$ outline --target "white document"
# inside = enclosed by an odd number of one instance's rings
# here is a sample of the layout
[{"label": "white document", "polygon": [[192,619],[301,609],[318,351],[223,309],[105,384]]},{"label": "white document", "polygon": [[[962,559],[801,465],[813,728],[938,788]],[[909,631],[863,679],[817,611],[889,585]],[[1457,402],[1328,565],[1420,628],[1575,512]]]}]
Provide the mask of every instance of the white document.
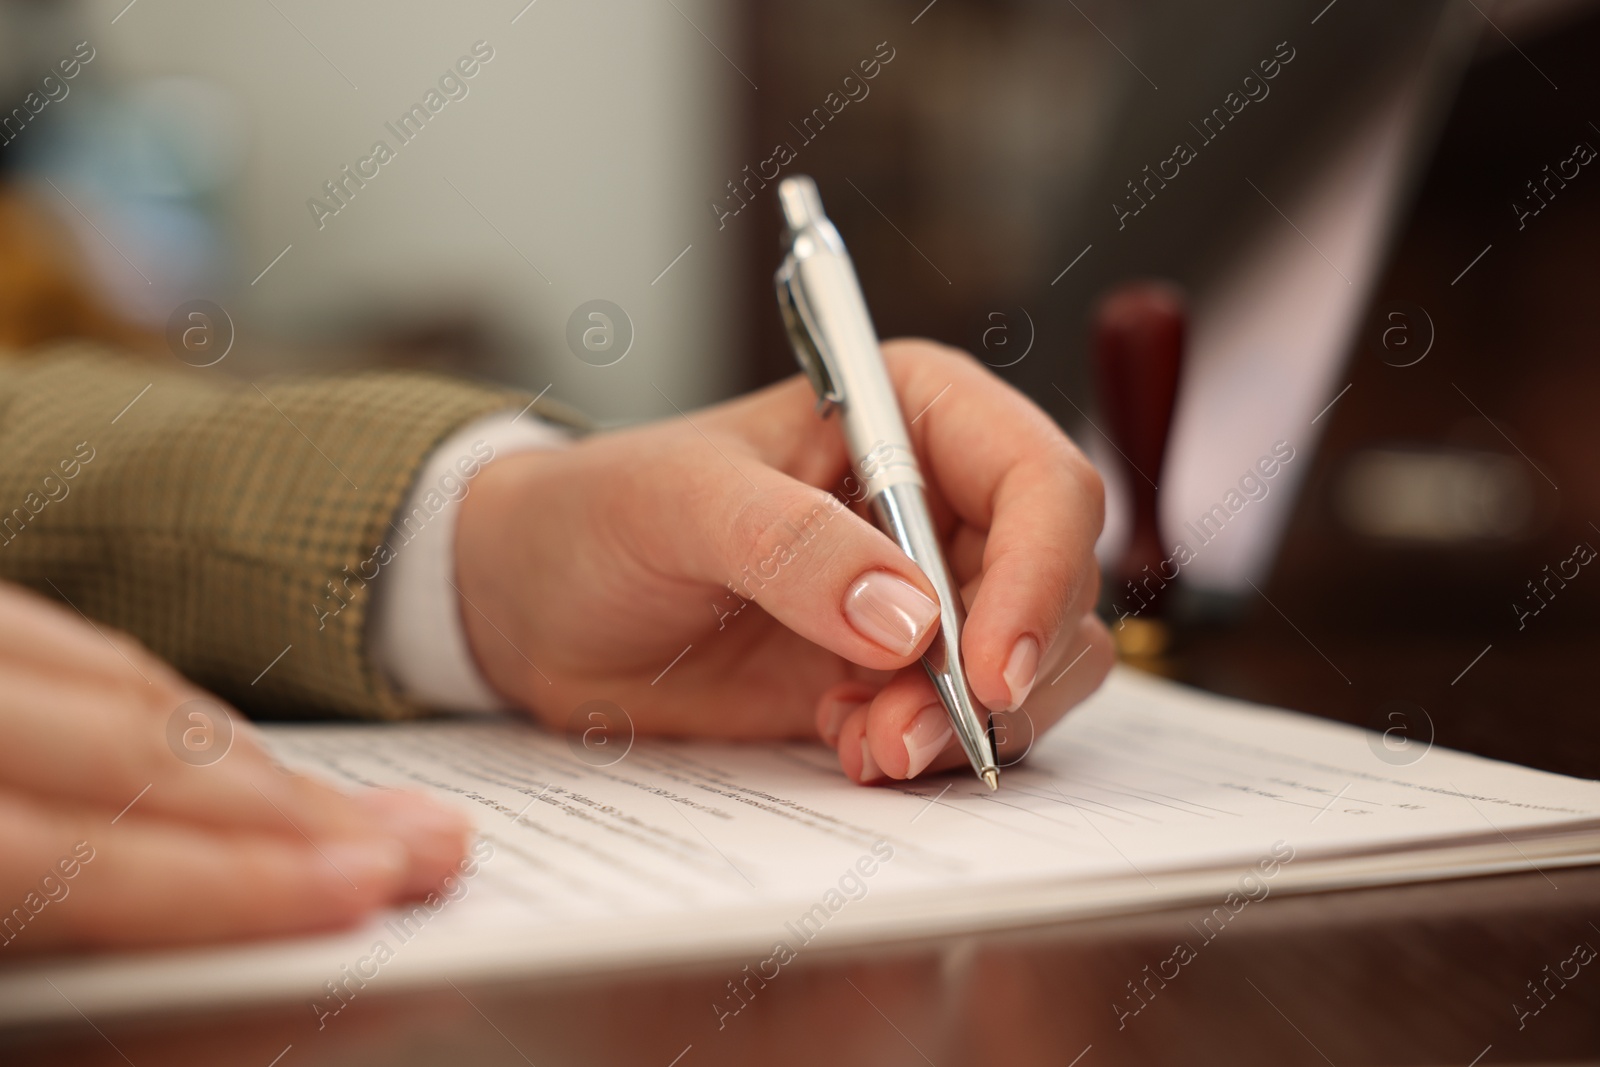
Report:
[{"label": "white document", "polygon": [[1035,744],[1025,763],[1005,769],[998,794],[967,773],[874,789],[846,782],[831,752],[814,745],[746,745],[638,740],[616,763],[597,768],[595,754],[517,720],[449,720],[409,724],[269,727],[266,734],[285,762],[347,785],[376,784],[429,789],[475,815],[480,833],[474,866],[442,895],[342,934],[237,947],[33,962],[0,970],[0,1022],[297,998],[335,1009],[353,974],[386,990],[453,981],[585,973],[681,960],[784,961],[816,944],[835,947],[1198,903],[1218,906],[1218,920],[1265,895],[1600,862],[1600,785],[1436,748],[1395,751],[1365,730],[1198,693],[1119,668],[1101,691]]}]

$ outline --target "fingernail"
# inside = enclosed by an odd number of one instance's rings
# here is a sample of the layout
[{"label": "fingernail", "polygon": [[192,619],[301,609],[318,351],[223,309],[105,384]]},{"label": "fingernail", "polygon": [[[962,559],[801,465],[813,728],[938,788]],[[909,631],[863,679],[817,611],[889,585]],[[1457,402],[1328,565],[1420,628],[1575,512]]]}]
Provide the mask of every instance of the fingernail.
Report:
[{"label": "fingernail", "polygon": [[909,760],[906,778],[913,778],[926,769],[945,747],[954,732],[943,704],[933,704],[923,709],[916,715],[902,736]]},{"label": "fingernail", "polygon": [[1009,690],[1010,702],[1007,711],[1015,711],[1021,707],[1035,684],[1040,654],[1039,643],[1030,635],[1023,635],[1015,643],[1003,672],[1003,678]]},{"label": "fingernail", "polygon": [[825,713],[821,731],[824,742],[830,747],[836,746],[843,723],[852,712],[865,705],[865,701],[831,699]]},{"label": "fingernail", "polygon": [[331,870],[327,871],[328,880],[339,885],[349,884],[358,890],[369,891],[375,887],[393,887],[403,879],[408,867],[407,849],[398,840],[382,839],[336,841],[320,844],[317,848]]},{"label": "fingernail", "polygon": [[873,759],[867,739],[863,737],[860,742],[862,759],[862,766],[859,781],[865,784],[883,777],[883,773],[881,769]]},{"label": "fingernail", "polygon": [[419,794],[399,789],[369,789],[355,794],[354,799],[391,836],[404,841],[410,841],[418,838],[447,839],[452,842],[464,841],[473,828],[471,822],[464,814]]},{"label": "fingernail", "polygon": [[850,588],[844,599],[844,613],[851,626],[865,638],[898,655],[908,655],[915,651],[923,636],[939,617],[939,605],[909,583],[886,571],[874,570],[862,575]]}]

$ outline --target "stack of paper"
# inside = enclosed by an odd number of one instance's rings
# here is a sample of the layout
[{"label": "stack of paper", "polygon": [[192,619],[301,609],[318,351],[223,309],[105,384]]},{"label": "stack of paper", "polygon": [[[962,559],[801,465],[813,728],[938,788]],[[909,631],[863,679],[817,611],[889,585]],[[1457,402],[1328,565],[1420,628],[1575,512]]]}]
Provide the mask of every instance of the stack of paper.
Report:
[{"label": "stack of paper", "polygon": [[1436,748],[1397,755],[1373,734],[1352,727],[1205,695],[1120,669],[1098,694],[1037,743],[1025,763],[1007,769],[995,795],[966,772],[882,789],[846,783],[831,752],[809,745],[756,746],[639,740],[615,763],[523,723],[506,720],[270,728],[267,735],[286,762],[343,782],[427,787],[475,814],[482,834],[471,864],[444,896],[341,935],[238,947],[27,963],[0,971],[0,1022],[298,997],[335,1011],[355,978],[393,989],[439,982],[589,972],[655,963],[726,958],[779,969],[812,944],[839,946],[1202,902],[1215,905],[1201,937],[1265,895],[1600,862],[1600,785]]}]

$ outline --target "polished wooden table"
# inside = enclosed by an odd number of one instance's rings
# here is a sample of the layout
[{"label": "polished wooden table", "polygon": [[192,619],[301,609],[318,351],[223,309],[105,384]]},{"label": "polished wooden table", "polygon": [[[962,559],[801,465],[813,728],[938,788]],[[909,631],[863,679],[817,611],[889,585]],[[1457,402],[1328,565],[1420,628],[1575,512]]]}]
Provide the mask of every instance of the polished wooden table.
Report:
[{"label": "polished wooden table", "polygon": [[[306,1002],[148,1018],[94,1018],[0,1034],[0,1063],[238,1065],[246,1067],[581,1064],[699,1067],[706,1064],[1043,1065],[1264,1064],[1291,1065],[1571,1063],[1600,1058],[1600,959],[1583,965],[1581,946],[1600,947],[1600,869],[1537,871],[1427,885],[1300,896],[1275,895],[1250,905],[1211,942],[1200,942],[1192,928],[1208,910],[1202,907],[842,952],[808,948],[720,1028],[715,1010],[744,959],[669,971],[635,971],[574,981],[446,985],[436,990],[387,993],[376,983],[322,1029]],[[1153,978],[1181,940],[1201,945],[1170,981]]]}]

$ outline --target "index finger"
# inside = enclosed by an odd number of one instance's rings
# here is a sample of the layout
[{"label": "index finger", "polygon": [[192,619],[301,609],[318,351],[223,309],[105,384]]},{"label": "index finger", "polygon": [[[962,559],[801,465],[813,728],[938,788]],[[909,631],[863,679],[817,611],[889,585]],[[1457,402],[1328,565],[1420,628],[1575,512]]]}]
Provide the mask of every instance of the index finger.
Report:
[{"label": "index finger", "polygon": [[974,693],[991,709],[1018,708],[1032,686],[1042,652],[1054,643],[1072,605],[1087,606],[1085,595],[1099,577],[1092,553],[1104,515],[1103,488],[1092,466],[1056,423],[1028,398],[964,354],[927,341],[897,341],[884,344],[884,355],[897,389],[929,491],[941,498],[966,525],[985,532],[980,585],[969,611],[961,647]]}]

